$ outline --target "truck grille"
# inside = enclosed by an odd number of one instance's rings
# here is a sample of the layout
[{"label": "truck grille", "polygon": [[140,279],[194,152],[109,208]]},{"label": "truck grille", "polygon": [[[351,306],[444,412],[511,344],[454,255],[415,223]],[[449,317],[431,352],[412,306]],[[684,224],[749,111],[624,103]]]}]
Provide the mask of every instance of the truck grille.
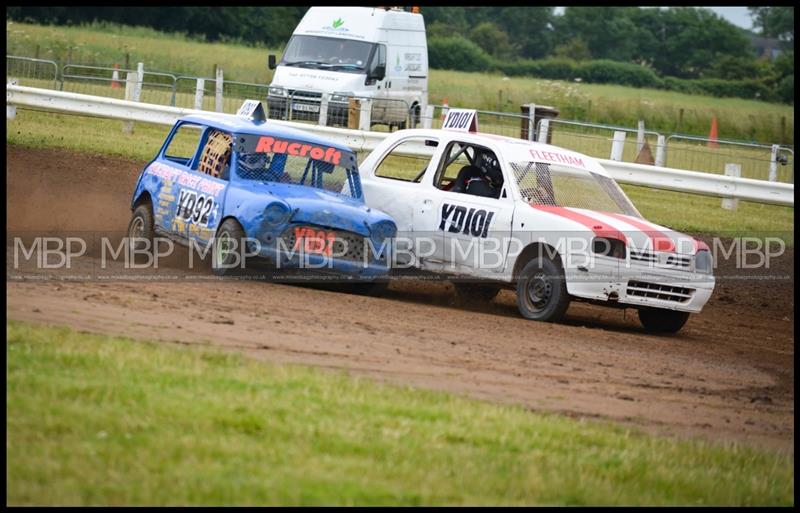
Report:
[{"label": "truck grille", "polygon": [[654,283],[635,280],[628,281],[626,293],[629,296],[650,298],[683,303],[688,302],[693,296],[695,289]]},{"label": "truck grille", "polygon": [[321,92],[308,91],[302,90],[295,90],[289,89],[288,91],[289,95],[292,100],[297,100],[301,101],[305,100],[316,101],[320,101],[322,96]]}]

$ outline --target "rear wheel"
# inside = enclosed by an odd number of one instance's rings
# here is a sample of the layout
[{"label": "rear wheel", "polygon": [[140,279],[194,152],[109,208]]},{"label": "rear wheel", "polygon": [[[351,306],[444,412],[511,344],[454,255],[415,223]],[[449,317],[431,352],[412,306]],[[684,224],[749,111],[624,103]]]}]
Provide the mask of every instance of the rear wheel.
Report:
[{"label": "rear wheel", "polygon": [[640,321],[647,331],[657,333],[676,333],[684,326],[689,317],[690,313],[671,310],[652,308],[643,308],[638,311]]},{"label": "rear wheel", "polygon": [[532,320],[551,322],[557,322],[563,318],[569,305],[570,300],[567,292],[565,278],[561,265],[546,257],[537,257],[528,262],[521,272],[517,284],[517,300],[518,308],[523,317]]},{"label": "rear wheel", "polygon": [[213,241],[213,245],[212,268],[215,275],[220,276],[229,276],[245,268],[245,250],[246,236],[242,227],[235,219],[229,218],[224,221],[218,229]]}]

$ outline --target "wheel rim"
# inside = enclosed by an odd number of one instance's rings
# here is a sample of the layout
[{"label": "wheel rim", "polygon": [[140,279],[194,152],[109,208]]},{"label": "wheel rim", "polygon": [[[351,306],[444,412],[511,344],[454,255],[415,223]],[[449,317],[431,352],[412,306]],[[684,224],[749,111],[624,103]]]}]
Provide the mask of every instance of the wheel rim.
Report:
[{"label": "wheel rim", "polygon": [[129,230],[129,237],[134,238],[139,238],[143,237],[144,231],[144,221],[142,217],[138,216],[132,220],[130,229]]},{"label": "wheel rim", "polygon": [[229,253],[232,240],[228,232],[223,230],[218,237],[217,244],[217,261],[219,264],[223,264],[227,262],[227,258]]},{"label": "wheel rim", "polygon": [[549,277],[545,274],[540,272],[536,274],[527,280],[525,290],[525,297],[527,305],[531,311],[540,312],[546,308],[550,301],[553,291],[553,285]]}]

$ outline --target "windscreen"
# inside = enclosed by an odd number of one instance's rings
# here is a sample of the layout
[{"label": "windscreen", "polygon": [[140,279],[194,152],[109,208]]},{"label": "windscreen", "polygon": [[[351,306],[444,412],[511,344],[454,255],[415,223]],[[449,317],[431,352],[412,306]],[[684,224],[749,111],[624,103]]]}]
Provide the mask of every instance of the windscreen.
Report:
[{"label": "windscreen", "polygon": [[235,143],[236,161],[235,167],[237,177],[246,180],[292,184],[311,187],[355,198],[362,198],[362,193],[355,154],[339,148],[277,137],[252,135],[238,135]]},{"label": "windscreen", "polygon": [[633,204],[613,179],[588,171],[563,165],[535,162],[516,162],[511,164],[519,190],[524,200],[536,205],[544,205],[568,207],[623,214],[638,217],[642,217]]},{"label": "windscreen", "polygon": [[369,57],[375,44],[367,42],[336,38],[302,35],[295,35],[290,39],[280,64],[284,66],[293,66],[316,69],[329,69],[337,71],[363,73],[366,68]]}]

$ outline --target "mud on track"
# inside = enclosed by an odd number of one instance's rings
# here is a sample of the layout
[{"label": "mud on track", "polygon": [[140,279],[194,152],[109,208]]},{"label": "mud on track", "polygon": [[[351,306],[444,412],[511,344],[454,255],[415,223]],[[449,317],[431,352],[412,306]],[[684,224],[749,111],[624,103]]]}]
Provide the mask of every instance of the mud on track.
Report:
[{"label": "mud on track", "polygon": [[[393,283],[384,298],[365,297],[301,286],[248,281],[217,281],[204,267],[193,271],[171,269],[195,279],[144,281],[77,281],[43,278],[53,273],[25,269],[26,280],[15,279],[21,272],[13,268],[13,247],[7,242],[7,317],[37,323],[68,325],[81,330],[192,345],[215,345],[274,362],[291,362],[338,369],[384,381],[445,390],[489,400],[521,404],[538,411],[561,412],[575,417],[611,420],[661,434],[698,436],[717,441],[737,441],[794,452],[794,372],[793,251],[773,262],[775,272],[791,275],[790,281],[722,281],[702,314],[693,317],[677,337],[644,334],[633,311],[627,313],[578,303],[571,305],[566,323],[558,325],[525,321],[517,313],[513,293],[505,291],[489,305],[456,306],[450,284],[408,281]],[[103,156],[92,156],[57,150],[29,150],[7,145],[7,232],[125,231],[130,215],[128,207],[135,180],[144,163]],[[99,264],[95,257],[80,257],[62,277],[89,272]]]}]

